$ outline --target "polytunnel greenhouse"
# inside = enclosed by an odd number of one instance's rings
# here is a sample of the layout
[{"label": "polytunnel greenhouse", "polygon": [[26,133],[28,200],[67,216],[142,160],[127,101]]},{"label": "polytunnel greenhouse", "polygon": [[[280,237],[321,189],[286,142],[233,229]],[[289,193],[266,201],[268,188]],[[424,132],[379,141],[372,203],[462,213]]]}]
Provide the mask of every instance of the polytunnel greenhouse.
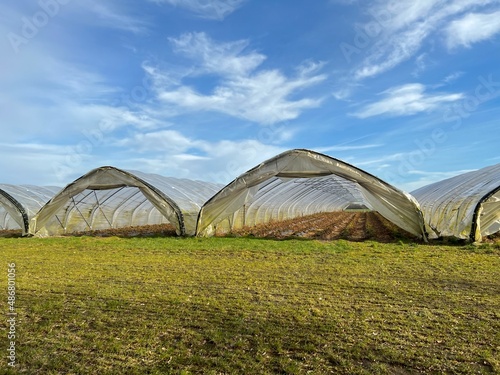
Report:
[{"label": "polytunnel greenhouse", "polygon": [[48,201],[32,219],[30,225],[30,233],[42,236],[91,230],[170,223],[174,226],[178,235],[194,235],[198,213],[202,205],[222,187],[221,185],[205,182],[167,177],[135,171],[126,171],[113,167],[107,166],[92,170],[68,185]]},{"label": "polytunnel greenhouse", "polygon": [[412,192],[421,205],[430,238],[449,237],[455,237],[461,239],[468,239],[479,242],[484,237],[500,231],[500,163],[479,170],[466,173],[425,186]]},{"label": "polytunnel greenhouse", "polygon": [[42,206],[54,196],[62,188],[50,186],[43,187],[30,185],[18,185],[0,184],[0,230],[10,230],[21,229],[24,236],[29,233],[29,221],[39,210]]},{"label": "polytunnel greenhouse", "polygon": [[304,215],[322,212],[342,211],[351,206],[366,207],[378,213],[399,227],[420,238],[426,239],[423,218],[418,202],[410,195],[366,172],[342,161],[313,151],[298,149],[285,152],[264,162],[235,179],[203,205],[198,219],[197,232],[199,236],[211,236],[222,225],[229,230],[272,221],[277,221]]}]

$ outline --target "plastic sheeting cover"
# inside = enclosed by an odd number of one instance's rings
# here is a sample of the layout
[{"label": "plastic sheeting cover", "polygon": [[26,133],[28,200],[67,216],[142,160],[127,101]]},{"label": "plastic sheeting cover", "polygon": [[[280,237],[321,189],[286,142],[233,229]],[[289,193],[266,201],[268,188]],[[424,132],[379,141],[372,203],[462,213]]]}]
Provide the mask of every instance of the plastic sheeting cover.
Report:
[{"label": "plastic sheeting cover", "polygon": [[134,171],[126,171],[111,167],[102,167],[93,170],[71,183],[45,205],[31,222],[30,230],[33,234],[44,235],[95,229],[115,228],[153,224],[170,223],[174,225],[178,235],[194,235],[197,215],[203,203],[220,189],[220,185],[184,179],[179,179]]},{"label": "plastic sheeting cover", "polygon": [[486,236],[494,234],[500,231],[500,190],[493,195],[482,203],[483,208],[482,213],[479,220],[480,232],[482,236]]},{"label": "plastic sheeting cover", "polygon": [[379,212],[383,216],[405,230],[419,237],[425,237],[422,213],[416,200],[410,195],[355,167],[336,159],[308,150],[290,150],[266,161],[240,176],[223,189],[202,207],[198,221],[197,234],[201,236],[213,235],[216,225],[227,219],[234,228],[275,219],[280,220],[308,213],[342,210],[352,203],[359,203]]},{"label": "plastic sheeting cover", "polygon": [[470,239],[474,241],[481,241],[482,237],[497,232],[500,228],[500,169],[500,163],[479,170],[466,173],[425,186],[412,192],[421,205],[428,231],[431,238],[444,237],[454,237],[462,239]]},{"label": "plastic sheeting cover", "polygon": [[333,175],[324,177],[310,178],[285,178],[273,177],[259,185],[259,189],[247,203],[228,217],[227,222],[217,226],[224,226],[228,229],[233,227],[250,226],[274,220],[279,221],[299,216],[328,211],[329,212],[346,210],[351,204],[366,205],[365,199],[356,183]]},{"label": "plastic sheeting cover", "polygon": [[15,185],[4,184],[0,184],[0,229],[22,229],[24,236],[29,232],[29,221],[47,201],[48,201],[62,188],[51,186]]}]

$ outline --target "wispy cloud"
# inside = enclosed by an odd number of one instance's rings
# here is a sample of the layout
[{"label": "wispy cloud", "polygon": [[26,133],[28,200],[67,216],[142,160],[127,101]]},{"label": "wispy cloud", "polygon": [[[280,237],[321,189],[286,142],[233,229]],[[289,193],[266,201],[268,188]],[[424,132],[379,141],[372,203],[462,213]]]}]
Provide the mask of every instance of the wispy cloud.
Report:
[{"label": "wispy cloud", "polygon": [[[242,41],[218,43],[209,38],[205,33],[189,33],[170,40],[175,50],[193,61],[193,67],[185,72],[185,76],[180,79],[167,79],[168,73],[149,67],[145,68],[156,84],[158,98],[162,103],[181,108],[185,111],[212,111],[263,124],[270,124],[297,118],[304,110],[319,106],[322,99],[305,97],[295,100],[289,99],[292,95],[296,96],[299,91],[324,81],[326,76],[317,72],[321,68],[321,64],[309,64],[299,67],[297,76],[289,78],[278,70],[258,69],[266,57],[254,51],[245,52],[248,42]],[[194,87],[182,83],[185,79],[199,75],[216,76],[219,82],[209,89],[210,94],[203,94]]]},{"label": "wispy cloud", "polygon": [[200,149],[205,148],[205,144],[202,142],[190,139],[179,132],[174,130],[161,130],[153,132],[144,132],[136,133],[129,137],[120,139],[114,143],[115,146],[130,148],[142,153],[147,152],[156,152],[158,151],[171,154],[182,153],[186,153],[188,150],[196,148]]},{"label": "wispy cloud", "polygon": [[[2,137],[3,141],[16,139],[40,137],[44,139],[51,137],[61,139],[82,129],[97,126],[101,120],[107,120],[116,126],[128,120],[137,124],[139,119],[133,119],[133,114],[130,110],[109,105],[111,98],[119,92],[117,88],[107,83],[105,78],[99,74],[85,69],[51,55],[51,49],[42,43],[35,43],[23,52],[24,60],[18,61],[13,54],[3,54],[5,70],[0,70],[0,100],[3,104],[0,117],[2,122]],[[36,60],[36,64],[31,63]]]},{"label": "wispy cloud", "polygon": [[353,80],[349,78],[349,79],[342,78],[332,95],[335,99],[340,100],[350,101],[350,99],[353,93],[362,86],[362,84],[358,82],[354,82]]},{"label": "wispy cloud", "polygon": [[148,24],[144,21],[132,15],[127,14],[116,6],[112,7],[108,4],[101,2],[89,2],[85,4],[86,9],[98,17],[94,20],[104,26],[137,33],[145,33],[148,29]]},{"label": "wispy cloud", "polygon": [[461,18],[451,22],[446,29],[446,39],[448,48],[452,49],[460,46],[469,47],[473,44],[490,38],[500,32],[500,11],[489,13],[470,13]]},{"label": "wispy cloud", "polygon": [[329,0],[329,2],[333,4],[350,5],[357,3],[360,0]]},{"label": "wispy cloud", "polygon": [[360,159],[358,158],[352,161],[356,166],[362,167],[375,166],[379,169],[382,165],[384,169],[393,162],[398,162],[404,159],[409,153],[397,152],[391,154],[385,155],[374,156],[367,159]]},{"label": "wispy cloud", "polygon": [[167,175],[218,182],[228,182],[238,175],[253,167],[260,162],[286,150],[281,147],[273,145],[267,145],[256,140],[247,139],[237,140],[226,140],[210,141],[192,138],[174,130],[162,130],[149,132],[137,132],[130,136],[117,141],[113,146],[131,147],[145,157],[123,160],[129,167]]},{"label": "wispy cloud", "polygon": [[375,48],[377,51],[366,58],[361,67],[356,70],[354,77],[359,80],[377,75],[395,67],[412,56],[419,51],[422,42],[428,35],[430,31],[430,26],[427,22],[423,21],[413,28],[397,34],[391,35],[387,41],[377,43]]},{"label": "wispy cloud", "polygon": [[444,83],[449,83],[455,81],[464,75],[464,72],[460,71],[459,71],[452,73],[446,76],[443,80]]},{"label": "wispy cloud", "polygon": [[[56,13],[54,17],[62,24],[66,22],[76,23],[77,24],[82,23],[86,25],[88,29],[95,27],[99,28],[112,29],[140,35],[146,34],[152,25],[142,16],[133,11],[130,5],[123,1],[110,0],[106,1],[94,0],[88,0],[84,2],[75,1],[65,2],[69,4]],[[42,8],[50,7],[50,1],[40,1],[39,4],[48,4]]]},{"label": "wispy cloud", "polygon": [[426,70],[427,66],[426,58],[427,59],[428,58],[427,53],[421,53],[415,60],[415,68],[411,75],[414,77],[419,77],[420,74]]},{"label": "wispy cloud", "polygon": [[67,151],[67,147],[65,146],[53,144],[30,142],[32,143],[18,143],[14,144],[6,143],[0,143],[0,146],[2,150],[2,153],[8,153],[13,152],[24,155],[29,154],[44,154],[51,153],[49,154],[63,155]]},{"label": "wispy cloud", "polygon": [[[431,36],[438,35],[445,30],[449,46],[462,45],[467,46],[471,43],[489,38],[498,32],[498,12],[480,15],[472,13],[464,16],[465,12],[499,3],[497,0],[452,0],[448,1],[434,0],[423,0],[418,2],[411,0],[401,0],[396,2],[379,1],[367,11],[374,17],[365,27],[373,26],[375,22],[381,31],[373,40],[372,46],[366,50],[367,55],[361,65],[355,68],[354,73],[355,78],[359,80],[378,75],[393,68],[417,54],[426,40]],[[458,31],[456,35],[451,35],[454,31]]]},{"label": "wispy cloud", "polygon": [[222,20],[243,5],[246,0],[149,0],[158,3],[165,3],[186,9],[192,12],[202,18],[217,20]]},{"label": "wispy cloud", "polygon": [[407,116],[416,114],[422,112],[430,112],[442,107],[443,104],[453,102],[461,99],[465,96],[461,93],[450,93],[430,94],[426,93],[426,87],[418,83],[413,83],[400,86],[394,87],[381,93],[383,99],[365,106],[360,110],[352,114],[359,118],[365,118],[382,115],[395,116]]},{"label": "wispy cloud", "polygon": [[224,75],[230,77],[236,77],[247,76],[259,66],[267,57],[254,51],[249,52],[245,54],[244,50],[248,47],[249,42],[244,40],[222,43],[217,43],[209,38],[205,33],[186,33],[177,38],[169,38],[175,52],[179,53],[191,59],[195,64],[196,70],[190,74],[212,74]]}]

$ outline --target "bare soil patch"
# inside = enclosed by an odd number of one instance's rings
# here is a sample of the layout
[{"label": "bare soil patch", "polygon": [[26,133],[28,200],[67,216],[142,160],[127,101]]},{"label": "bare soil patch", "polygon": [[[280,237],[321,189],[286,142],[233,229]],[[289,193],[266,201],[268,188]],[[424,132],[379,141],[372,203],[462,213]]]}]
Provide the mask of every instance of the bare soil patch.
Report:
[{"label": "bare soil patch", "polygon": [[260,224],[253,227],[246,227],[234,230],[230,234],[237,236],[251,236],[265,238],[287,239],[288,238],[302,238],[324,240],[347,239],[345,240],[356,241],[373,240],[383,242],[390,242],[404,238],[409,239],[416,239],[413,235],[396,226],[376,212],[344,212],[338,212],[320,213],[286,220],[278,222],[272,222]]},{"label": "bare soil patch", "polygon": [[0,238],[15,238],[20,237],[22,236],[22,232],[20,229],[17,229],[13,230],[0,230]]},{"label": "bare soil patch", "polygon": [[158,224],[156,225],[132,226],[121,228],[111,228],[99,230],[84,231],[75,233],[69,233],[64,236],[83,236],[106,237],[110,237],[114,236],[119,237],[167,237],[176,236],[175,226],[169,224]]}]

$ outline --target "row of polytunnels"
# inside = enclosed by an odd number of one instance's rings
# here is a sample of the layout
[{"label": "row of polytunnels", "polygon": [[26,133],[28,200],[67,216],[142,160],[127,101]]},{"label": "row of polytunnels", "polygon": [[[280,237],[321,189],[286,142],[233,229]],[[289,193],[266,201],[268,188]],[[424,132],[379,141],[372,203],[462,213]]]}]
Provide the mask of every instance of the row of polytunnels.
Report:
[{"label": "row of polytunnels", "polygon": [[355,206],[375,211],[405,231],[424,240],[443,237],[452,237],[480,242],[484,237],[500,231],[500,164],[495,165],[437,182],[408,193],[348,163],[310,150],[297,149],[285,152],[263,162],[226,185],[123,170],[109,166],[94,169],[63,188],[0,184],[0,230],[21,229],[24,235],[46,236],[90,230],[171,223],[179,236],[211,236],[217,228],[232,229],[322,212],[339,212]]}]

